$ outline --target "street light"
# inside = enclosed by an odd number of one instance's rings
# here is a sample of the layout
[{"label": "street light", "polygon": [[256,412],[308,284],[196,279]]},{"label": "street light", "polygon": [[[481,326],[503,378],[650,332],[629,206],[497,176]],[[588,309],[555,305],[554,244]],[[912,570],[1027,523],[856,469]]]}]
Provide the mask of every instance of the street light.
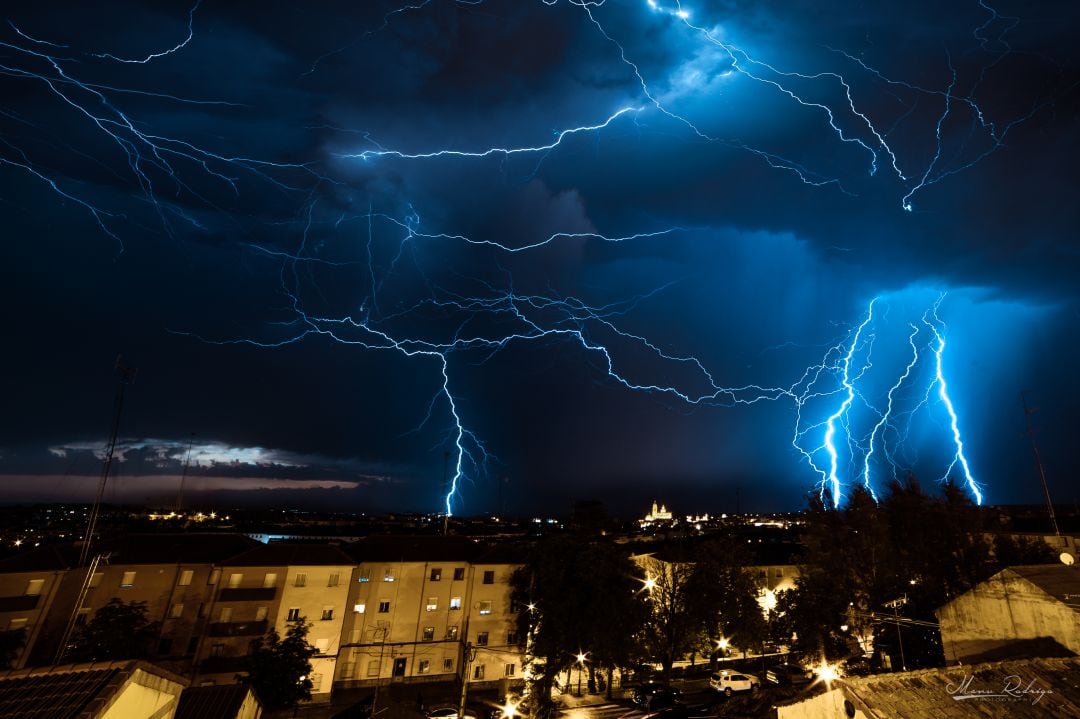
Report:
[{"label": "street light", "polygon": [[578,672],[579,674],[578,679],[577,694],[579,698],[582,694],[581,690],[582,678],[582,673],[586,659],[586,654],[579,651],[576,657],[578,665]]}]

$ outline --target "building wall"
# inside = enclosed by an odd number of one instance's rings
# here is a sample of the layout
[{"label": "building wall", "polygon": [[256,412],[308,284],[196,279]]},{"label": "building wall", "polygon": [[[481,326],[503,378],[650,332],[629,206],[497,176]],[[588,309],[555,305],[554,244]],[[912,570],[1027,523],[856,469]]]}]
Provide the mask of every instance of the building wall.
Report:
[{"label": "building wall", "polygon": [[850,716],[854,719],[866,719],[866,715],[855,706],[853,715],[846,713],[844,704],[845,700],[844,692],[837,687],[820,694],[816,695],[796,703],[777,707],[776,719],[845,719]]},{"label": "building wall", "polygon": [[1077,611],[1048,595],[1032,583],[1005,570],[940,608],[937,612],[946,659],[949,663],[968,662],[982,654],[1003,648],[1018,641],[1050,637],[1076,654],[1080,654],[1080,616]]},{"label": "building wall", "polygon": [[[211,681],[218,683],[230,683],[241,668],[240,661],[250,653],[250,643],[257,638],[263,637],[276,622],[287,572],[286,566],[236,566],[226,565],[213,568],[205,582],[209,595],[203,606],[196,658],[199,684]],[[259,596],[237,597],[238,592],[252,591]],[[273,575],[273,585],[268,587],[268,575]]]},{"label": "building wall", "polygon": [[65,571],[35,571],[4,574],[0,574],[0,631],[16,630],[22,628],[26,630],[26,642],[10,668],[17,669],[24,667],[45,622],[58,589],[65,575]]},{"label": "building wall", "polygon": [[[306,619],[310,626],[306,641],[318,649],[319,653],[311,659],[313,688],[312,701],[328,701],[336,672],[340,648],[344,618],[348,610],[347,601],[354,565],[288,566],[274,623],[279,635],[285,636],[290,624],[290,611]],[[328,618],[324,618],[326,612],[330,613]]]},{"label": "building wall", "polygon": [[[506,666],[512,664],[513,679],[520,678],[523,649],[505,642],[515,622],[510,605],[510,578],[514,565],[472,565],[463,561],[410,562],[363,562],[357,568],[349,589],[349,612],[344,621],[342,656],[336,681],[346,686],[359,686],[383,682],[443,681],[460,676],[464,664],[470,683],[490,683],[500,681],[507,672]],[[473,645],[472,660],[464,653],[466,644]],[[485,584],[485,572],[491,572],[491,584]],[[477,666],[485,667],[477,675]]]}]

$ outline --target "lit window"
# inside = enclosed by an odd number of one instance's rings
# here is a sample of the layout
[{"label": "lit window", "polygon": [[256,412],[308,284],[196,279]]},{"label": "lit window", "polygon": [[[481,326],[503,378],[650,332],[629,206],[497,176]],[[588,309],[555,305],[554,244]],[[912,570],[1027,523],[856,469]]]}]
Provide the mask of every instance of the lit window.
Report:
[{"label": "lit window", "polygon": [[392,568],[386,568],[384,571],[383,582],[391,582],[395,581]]},{"label": "lit window", "polygon": [[485,631],[486,632],[478,632],[476,644],[479,646],[488,646],[488,641],[489,633]]},{"label": "lit window", "polygon": [[447,626],[446,635],[446,640],[457,640],[458,636],[459,629],[457,625]]},{"label": "lit window", "polygon": [[450,610],[461,610],[461,597],[451,597],[449,605]]},{"label": "lit window", "polygon": [[486,570],[483,574],[483,584],[493,584],[494,582],[495,572],[492,570]]},{"label": "lit window", "polygon": [[327,587],[336,587],[339,585],[340,573],[332,573],[329,575]]},{"label": "lit window", "polygon": [[208,577],[207,585],[215,585],[219,582],[221,573],[221,569],[214,568]]},{"label": "lit window", "polygon": [[390,601],[379,601],[379,613],[388,613],[390,610]]},{"label": "lit window", "polygon": [[24,593],[27,596],[39,596],[43,590],[44,579],[30,579]]},{"label": "lit window", "polygon": [[480,601],[479,604],[479,615],[490,615],[492,612],[492,601]]},{"label": "lit window", "polygon": [[437,610],[438,606],[438,601],[437,597],[429,597],[427,601],[426,607],[426,611],[431,612]]},{"label": "lit window", "polygon": [[433,641],[434,639],[435,627],[424,627],[422,633],[422,641]]},{"label": "lit window", "polygon": [[277,573],[265,573],[263,581],[263,588],[272,588],[276,586]]},{"label": "lit window", "polygon": [[122,578],[120,586],[122,588],[129,588],[133,586],[135,581],[136,573],[137,572],[132,571],[128,572],[124,572]]},{"label": "lit window", "polygon": [[334,610],[333,607],[324,607],[322,611],[321,620],[324,621],[329,621],[333,620],[333,614]]},{"label": "lit window", "polygon": [[358,614],[364,614],[366,610],[366,604],[362,603],[354,604],[354,612]]},{"label": "lit window", "polygon": [[514,677],[515,675],[516,666],[513,662],[505,665],[504,672],[504,677]]},{"label": "lit window", "polygon": [[293,607],[289,609],[287,615],[287,621],[299,621],[301,618],[300,611],[300,607]]},{"label": "lit window", "polygon": [[181,603],[174,603],[171,607],[169,614],[170,618],[176,619],[181,617],[183,613],[184,605]]},{"label": "lit window", "polygon": [[358,582],[370,582],[370,570],[365,568],[360,570],[358,578]]},{"label": "lit window", "polygon": [[418,674],[425,674],[429,673],[430,667],[430,660],[423,659],[419,661],[417,671]]},{"label": "lit window", "polygon": [[294,587],[306,587],[306,573],[297,573],[294,578]]},{"label": "lit window", "polygon": [[233,573],[229,575],[228,586],[230,588],[237,588],[241,585],[243,577],[243,573]]},{"label": "lit window", "polygon": [[460,581],[464,580],[465,576],[465,568],[454,568],[453,581]]},{"label": "lit window", "polygon": [[25,627],[28,622],[28,618],[14,618],[9,621],[8,630],[17,630]]},{"label": "lit window", "polygon": [[188,586],[192,583],[193,575],[194,574],[193,570],[182,570],[178,583],[179,586]]},{"label": "lit window", "polygon": [[434,582],[442,580],[441,579],[442,568],[432,568],[430,571],[430,581]]},{"label": "lit window", "polygon": [[267,619],[268,613],[268,608],[265,606],[258,606],[256,610],[255,621],[263,621]]}]

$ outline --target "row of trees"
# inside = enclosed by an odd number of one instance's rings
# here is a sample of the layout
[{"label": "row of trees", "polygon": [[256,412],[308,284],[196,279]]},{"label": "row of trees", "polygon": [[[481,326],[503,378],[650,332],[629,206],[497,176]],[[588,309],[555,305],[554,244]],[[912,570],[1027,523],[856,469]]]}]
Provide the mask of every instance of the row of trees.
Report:
[{"label": "row of trees", "polygon": [[831,500],[812,495],[802,539],[807,551],[796,588],[779,594],[776,609],[769,620],[773,637],[786,643],[795,635],[794,649],[831,660],[849,656],[854,649],[852,636],[875,637],[889,643],[888,652],[895,667],[900,667],[900,642],[907,668],[942,665],[944,659],[938,632],[931,627],[898,629],[882,617],[895,611],[886,605],[896,604],[896,614],[922,622],[935,623],[934,610],[1006,566],[1054,561],[1053,551],[1041,540],[1015,541],[1003,534],[988,540],[986,514],[971,502],[966,491],[952,482],[945,483],[939,496],[928,495],[913,476],[895,482],[878,502],[862,487],[854,489],[841,510],[830,509]]},{"label": "row of trees", "polygon": [[639,565],[621,547],[594,537],[560,535],[547,538],[534,549],[527,563],[512,576],[512,596],[519,609],[519,635],[527,638],[539,711],[550,705],[551,691],[560,673],[575,668],[588,672],[590,688],[595,686],[596,672],[606,673],[609,697],[614,669],[626,670],[646,662],[658,662],[668,675],[674,662],[689,654],[715,655],[724,637],[734,647],[754,647],[764,634],[765,623],[753,578],[743,568],[745,558],[734,541],[720,540],[658,560],[649,558]]}]

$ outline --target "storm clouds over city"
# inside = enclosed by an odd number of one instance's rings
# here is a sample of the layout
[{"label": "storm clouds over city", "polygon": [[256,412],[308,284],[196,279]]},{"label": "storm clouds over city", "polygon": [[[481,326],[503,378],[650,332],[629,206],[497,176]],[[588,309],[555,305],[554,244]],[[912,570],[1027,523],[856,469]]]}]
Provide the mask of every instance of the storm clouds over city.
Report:
[{"label": "storm clouds over city", "polygon": [[190,489],[225,500],[331,506],[352,511],[561,512],[574,498],[600,498],[616,511],[634,511],[656,496],[679,510],[798,509],[821,486],[842,497],[859,484],[877,492],[911,472],[928,488],[949,475],[984,503],[1038,502],[1042,496],[1025,430],[1024,391],[1054,499],[1074,502],[1079,293],[1077,244],[1079,23],[1076,3],[905,3],[415,0],[409,3],[226,3],[19,3],[6,6],[0,34],[0,201],[3,214],[4,407],[0,436],[0,482],[7,500],[91,498],[113,409],[116,356],[139,371],[126,396],[112,501],[170,497],[186,464]]}]

